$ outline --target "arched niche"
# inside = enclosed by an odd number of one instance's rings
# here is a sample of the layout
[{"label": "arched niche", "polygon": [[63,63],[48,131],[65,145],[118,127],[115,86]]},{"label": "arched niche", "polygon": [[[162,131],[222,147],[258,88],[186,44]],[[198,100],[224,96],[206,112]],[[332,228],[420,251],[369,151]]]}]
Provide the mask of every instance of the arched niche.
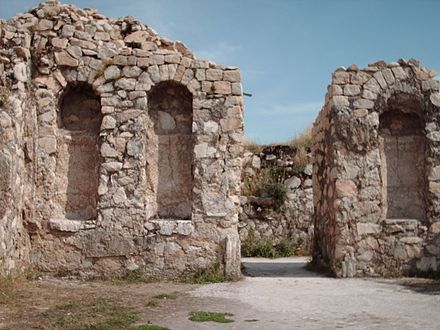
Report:
[{"label": "arched niche", "polygon": [[194,141],[192,131],[192,95],[185,86],[174,82],[167,81],[158,84],[151,90],[148,96],[148,113],[154,127],[154,135],[148,143],[148,153],[152,159],[147,160],[147,171],[150,177],[152,194],[151,199],[153,211],[150,212],[150,218],[165,219],[177,219],[186,220],[191,219],[193,198],[192,194],[193,188],[193,174],[192,170]]},{"label": "arched niche", "polygon": [[382,165],[383,202],[385,219],[416,219],[422,221],[426,220],[426,210],[425,193],[426,189],[425,150],[424,121],[420,113],[421,105],[409,97],[396,97],[389,99],[387,108],[379,117],[379,130]]},{"label": "arched niche", "polygon": [[59,126],[57,162],[57,185],[60,217],[75,220],[88,220],[97,218],[97,208],[99,173],[100,160],[99,155],[99,132],[102,119],[100,100],[88,84],[78,84],[67,87],[60,99],[60,106],[58,122]]}]

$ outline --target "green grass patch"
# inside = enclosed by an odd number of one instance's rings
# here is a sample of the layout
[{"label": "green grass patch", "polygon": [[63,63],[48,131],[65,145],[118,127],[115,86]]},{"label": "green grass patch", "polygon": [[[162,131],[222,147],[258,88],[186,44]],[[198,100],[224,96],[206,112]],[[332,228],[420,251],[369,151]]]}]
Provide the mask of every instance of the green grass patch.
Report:
[{"label": "green grass patch", "polygon": [[43,274],[39,268],[35,266],[29,266],[23,271],[23,275],[26,280],[31,281],[37,280],[41,279],[41,278]]},{"label": "green grass patch", "polygon": [[257,322],[260,320],[254,319],[250,319],[246,320],[243,321],[247,322]]},{"label": "green grass patch", "polygon": [[159,294],[153,297],[153,299],[164,300],[173,300],[177,299],[178,295],[177,291],[172,293],[165,293]]},{"label": "green grass patch", "polygon": [[158,282],[161,280],[158,278],[150,275],[146,273],[144,269],[140,268],[134,270],[130,270],[126,271],[123,275],[100,275],[86,278],[87,280],[93,282],[98,281],[108,282],[117,285],[121,285],[135,283],[153,283]]},{"label": "green grass patch", "polygon": [[55,308],[60,310],[67,311],[72,311],[78,309],[80,306],[81,305],[77,302],[71,302],[69,303],[56,305]]},{"label": "green grass patch", "polygon": [[50,329],[77,330],[100,330],[139,329],[131,325],[137,320],[137,313],[134,309],[119,305],[113,301],[103,297],[100,297],[90,301],[74,301],[58,305],[46,311],[42,314],[48,321]]},{"label": "green grass patch", "polygon": [[191,312],[189,315],[189,320],[196,322],[207,322],[212,321],[210,322],[225,323],[230,323],[234,322],[234,320],[227,317],[231,317],[234,315],[230,313],[213,312],[201,311],[197,311],[195,312]]},{"label": "green grass patch", "polygon": [[243,257],[260,257],[273,259],[275,258],[295,256],[300,255],[304,255],[305,251],[302,250],[303,242],[301,239],[294,239],[288,237],[284,239],[278,244],[274,245],[267,239],[263,239],[257,240],[255,236],[255,232],[252,230],[250,230],[246,239],[242,243],[241,249]]},{"label": "green grass patch", "polygon": [[225,276],[221,268],[219,263],[215,263],[213,266],[205,269],[198,269],[195,273],[187,275],[180,277],[179,281],[184,283],[197,284],[219,283],[232,280],[232,278]]},{"label": "green grass patch", "polygon": [[125,274],[125,275],[118,279],[125,282],[132,283],[140,283],[138,282],[145,283],[151,283],[156,282],[159,280],[155,277],[151,277],[153,276],[146,274],[145,270],[141,268],[139,268],[135,270],[128,270]]},{"label": "green grass patch", "polygon": [[120,306],[114,306],[106,313],[107,319],[101,322],[85,324],[86,329],[93,330],[112,330],[125,329],[129,329],[131,324],[137,319],[136,312],[129,308],[124,307]]},{"label": "green grass patch", "polygon": [[168,328],[156,325],[148,324],[144,325],[140,325],[135,327],[131,327],[130,330],[171,330]]},{"label": "green grass patch", "polygon": [[178,298],[178,294],[177,292],[174,292],[170,293],[163,293],[152,297],[152,301],[151,299],[145,306],[149,308],[154,308],[159,306],[159,300],[174,300]]},{"label": "green grass patch", "polygon": [[154,300],[152,300],[148,302],[145,306],[149,308],[154,308],[159,306],[160,305],[158,301]]}]

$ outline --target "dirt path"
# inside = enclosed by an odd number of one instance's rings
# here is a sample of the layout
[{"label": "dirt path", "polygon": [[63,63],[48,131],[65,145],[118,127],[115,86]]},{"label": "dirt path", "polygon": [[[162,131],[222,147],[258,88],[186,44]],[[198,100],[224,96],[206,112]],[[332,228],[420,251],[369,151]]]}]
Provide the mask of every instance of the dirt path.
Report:
[{"label": "dirt path", "polygon": [[[172,329],[344,329],[440,329],[440,286],[429,281],[404,279],[400,280],[345,279],[326,278],[307,271],[303,268],[306,262],[305,258],[286,258],[277,260],[245,259],[244,264],[247,274],[260,277],[246,277],[242,282],[213,284],[200,287],[191,292],[191,305],[182,306],[181,310],[156,321]],[[235,322],[230,324],[216,324],[212,323],[196,324],[187,320],[187,313],[192,308],[233,313]]]},{"label": "dirt path", "polygon": [[[417,279],[384,280],[362,279],[336,279],[324,277],[307,271],[303,268],[307,260],[303,258],[287,258],[278,260],[244,259],[245,271],[249,276],[238,282],[203,285],[189,285],[169,283],[133,284],[116,285],[102,282],[96,283],[50,279],[26,283],[7,305],[0,305],[0,329],[89,329],[82,324],[104,320],[116,312],[127,318],[125,307],[136,312],[136,317],[129,327],[122,326],[108,329],[129,329],[149,322],[176,330],[181,329],[372,329],[440,329],[440,283]],[[194,311],[228,312],[233,314],[234,323],[222,324],[210,322],[196,323],[189,320],[187,315]],[[175,297],[162,300],[156,296],[167,293]],[[79,318],[83,318],[82,323],[74,323]]]}]

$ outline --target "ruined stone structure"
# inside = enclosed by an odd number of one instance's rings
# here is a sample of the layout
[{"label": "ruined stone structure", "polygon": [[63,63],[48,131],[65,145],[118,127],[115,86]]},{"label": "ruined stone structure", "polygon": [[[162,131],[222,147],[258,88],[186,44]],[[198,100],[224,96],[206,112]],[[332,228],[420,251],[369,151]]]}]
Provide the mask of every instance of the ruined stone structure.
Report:
[{"label": "ruined stone structure", "polygon": [[259,170],[272,168],[289,174],[276,182],[286,189],[281,203],[277,190],[273,196],[255,195],[240,196],[243,146],[243,103],[239,69],[197,59],[184,44],[160,37],[150,28],[128,17],[113,21],[91,9],[79,9],[50,0],[31,11],[0,23],[0,276],[33,264],[46,271],[74,272],[81,275],[122,274],[128,270],[141,270],[152,276],[173,277],[218,265],[227,275],[238,276],[240,271],[239,211],[241,239],[245,239],[250,231],[275,243],[287,236],[296,236],[308,243],[314,234],[314,261],[342,277],[440,272],[440,85],[432,72],[413,60],[387,64],[381,61],[360,70],[355,65],[335,71],[322,109],[313,127],[313,176],[309,166],[293,174],[288,153],[246,154],[248,166],[243,167],[243,177],[255,182]]},{"label": "ruined stone structure", "polygon": [[440,104],[439,81],[433,80],[435,73],[423,67],[415,60],[406,61],[402,60],[396,63],[377,62],[360,71],[355,65],[335,72],[325,100],[325,104],[316,121],[313,130],[314,141],[313,150],[313,175],[316,243],[314,261],[327,267],[338,276],[348,277],[367,275],[395,275],[405,273],[420,273],[440,270]]},{"label": "ruined stone structure", "polygon": [[0,203],[0,273],[7,273],[31,262],[46,271],[70,271],[82,274],[121,273],[127,270],[143,269],[147,274],[172,277],[218,264],[230,275],[238,275],[240,270],[239,241],[237,227],[238,219],[243,128],[243,107],[240,74],[237,68],[220,66],[208,61],[198,60],[184,44],[160,37],[150,28],[129,17],[113,21],[90,9],[78,9],[52,0],[0,24]]},{"label": "ruined stone structure", "polygon": [[[275,246],[285,240],[289,240],[297,246],[296,253],[309,255],[313,239],[313,206],[311,153],[305,150],[301,150],[285,145],[267,146],[260,152],[245,151],[243,159],[241,210],[239,217],[239,233],[242,244],[247,244],[247,239],[253,239],[257,242],[262,240],[270,243]],[[281,191],[282,196],[277,196],[280,192],[273,188],[266,191],[262,185],[272,184],[272,179]],[[299,163],[297,154],[304,152],[304,164]],[[259,185],[258,189],[250,189],[249,185]]]}]

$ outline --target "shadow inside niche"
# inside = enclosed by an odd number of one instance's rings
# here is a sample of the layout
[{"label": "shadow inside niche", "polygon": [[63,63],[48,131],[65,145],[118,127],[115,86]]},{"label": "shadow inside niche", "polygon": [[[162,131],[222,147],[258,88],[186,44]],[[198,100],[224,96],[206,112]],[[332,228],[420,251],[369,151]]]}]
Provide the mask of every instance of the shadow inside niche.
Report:
[{"label": "shadow inside niche", "polygon": [[58,191],[60,195],[60,201],[64,209],[64,218],[72,220],[89,220],[97,218],[98,187],[99,183],[100,150],[99,136],[102,117],[100,99],[94,92],[90,86],[83,84],[79,84],[67,87],[61,98],[58,122],[60,130],[58,142],[58,169],[56,174],[58,178]]},{"label": "shadow inside niche", "polygon": [[308,270],[307,267],[311,257],[289,257],[287,258],[270,259],[262,258],[242,258],[242,270],[244,275],[250,277],[277,277],[300,278],[323,277],[325,275]]},{"label": "shadow inside niche", "polygon": [[190,220],[192,213],[193,172],[192,172],[194,141],[192,130],[193,117],[192,112],[192,95],[185,86],[170,82],[162,82],[154,87],[149,94],[149,114],[154,124],[154,130],[157,137],[157,145],[153,146],[150,142],[149,148],[157,155],[157,164],[152,168],[148,169],[151,177],[157,177],[157,186],[152,188],[157,192],[157,217],[161,219],[173,219]]}]

